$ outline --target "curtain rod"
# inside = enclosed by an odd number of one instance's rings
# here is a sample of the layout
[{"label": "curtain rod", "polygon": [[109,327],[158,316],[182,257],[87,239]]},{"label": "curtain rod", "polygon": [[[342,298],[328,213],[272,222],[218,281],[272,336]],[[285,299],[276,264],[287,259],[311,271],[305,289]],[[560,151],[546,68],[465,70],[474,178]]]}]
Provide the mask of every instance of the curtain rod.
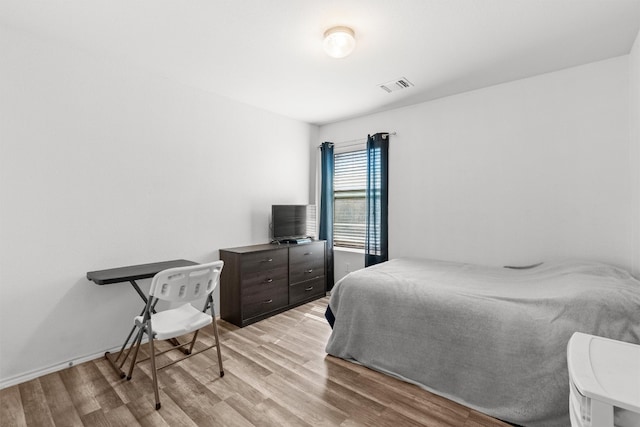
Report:
[{"label": "curtain rod", "polygon": [[[334,143],[335,144],[344,147],[352,145],[357,145],[362,142],[367,141],[368,138],[360,138],[351,140],[343,141],[342,141]],[[397,135],[397,134],[394,130],[394,132],[385,133],[389,136],[393,136]],[[318,148],[322,146],[320,145],[319,144]]]}]

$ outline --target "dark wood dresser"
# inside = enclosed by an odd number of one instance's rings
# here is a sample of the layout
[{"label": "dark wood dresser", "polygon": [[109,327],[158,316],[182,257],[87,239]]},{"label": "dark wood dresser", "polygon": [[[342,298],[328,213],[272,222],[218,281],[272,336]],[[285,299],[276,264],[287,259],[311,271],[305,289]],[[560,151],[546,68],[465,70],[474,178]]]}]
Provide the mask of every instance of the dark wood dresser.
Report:
[{"label": "dark wood dresser", "polygon": [[315,241],[310,243],[286,245],[264,244],[224,249],[220,249],[220,259],[225,262],[220,281],[220,314],[221,318],[241,327],[245,326],[314,299],[324,296],[326,291],[326,279],[325,272],[326,258],[325,241]]}]

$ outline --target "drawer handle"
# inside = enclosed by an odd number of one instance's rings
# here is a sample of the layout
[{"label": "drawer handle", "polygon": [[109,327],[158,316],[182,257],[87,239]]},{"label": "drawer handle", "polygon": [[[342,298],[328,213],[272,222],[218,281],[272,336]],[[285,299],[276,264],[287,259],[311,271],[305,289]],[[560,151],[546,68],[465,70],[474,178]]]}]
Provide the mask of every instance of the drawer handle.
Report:
[{"label": "drawer handle", "polygon": [[309,291],[313,290],[313,286],[306,288],[305,291]]},{"label": "drawer handle", "polygon": [[312,273],[313,271],[313,269],[308,269],[310,270],[306,270],[305,273]]},{"label": "drawer handle", "polygon": [[272,258],[268,258],[268,259],[261,260],[261,262],[272,262],[273,260]]},{"label": "drawer handle", "polygon": [[307,252],[303,254],[306,256],[311,255],[314,253],[310,252]]},{"label": "drawer handle", "polygon": [[272,283],[273,281],[273,279],[271,278],[269,278],[263,281],[265,282],[262,283]]},{"label": "drawer handle", "polygon": [[263,301],[263,304],[271,304],[273,301],[273,299],[271,299]]}]

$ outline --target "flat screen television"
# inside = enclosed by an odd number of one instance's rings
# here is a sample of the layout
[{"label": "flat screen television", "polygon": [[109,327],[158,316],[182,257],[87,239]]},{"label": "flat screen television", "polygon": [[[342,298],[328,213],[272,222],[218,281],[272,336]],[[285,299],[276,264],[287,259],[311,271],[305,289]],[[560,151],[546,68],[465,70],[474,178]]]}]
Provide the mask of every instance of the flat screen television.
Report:
[{"label": "flat screen television", "polygon": [[308,232],[307,224],[308,207],[307,205],[272,205],[272,221],[273,239],[279,241],[291,239],[311,237]]}]

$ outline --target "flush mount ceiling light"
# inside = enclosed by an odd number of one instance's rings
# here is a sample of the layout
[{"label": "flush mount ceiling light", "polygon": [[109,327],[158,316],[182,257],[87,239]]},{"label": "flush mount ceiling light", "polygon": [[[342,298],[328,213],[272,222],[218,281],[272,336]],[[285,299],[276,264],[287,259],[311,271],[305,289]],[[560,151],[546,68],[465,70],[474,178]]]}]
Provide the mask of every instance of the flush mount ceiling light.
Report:
[{"label": "flush mount ceiling light", "polygon": [[333,58],[343,58],[349,55],[355,47],[355,41],[354,32],[351,28],[343,26],[337,26],[327,30],[324,34],[324,39],[323,46],[326,53]]}]

